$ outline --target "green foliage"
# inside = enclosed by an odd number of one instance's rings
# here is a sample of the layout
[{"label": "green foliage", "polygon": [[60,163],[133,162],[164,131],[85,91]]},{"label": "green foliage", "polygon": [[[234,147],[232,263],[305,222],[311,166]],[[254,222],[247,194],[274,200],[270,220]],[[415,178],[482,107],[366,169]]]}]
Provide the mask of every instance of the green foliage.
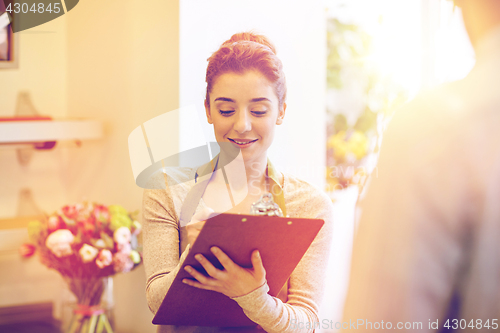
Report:
[{"label": "green foliage", "polygon": [[133,222],[129,215],[128,211],[123,207],[119,205],[110,205],[109,207],[110,219],[110,228],[113,232],[114,231],[121,227],[125,227],[130,228]]},{"label": "green foliage", "polygon": [[[338,96],[342,99],[352,96],[360,100],[350,101],[345,104],[337,104],[337,110],[328,109],[327,146],[327,191],[337,190],[355,184],[362,188],[371,172],[367,168],[370,155],[377,154],[379,142],[378,138],[392,114],[394,108],[406,101],[407,95],[403,88],[390,77],[381,73],[373,59],[374,40],[370,34],[357,25],[344,23],[335,18],[330,18],[327,23],[327,88],[341,91],[331,95]],[[359,114],[352,125],[348,123],[348,117],[354,114]],[[357,109],[347,109],[352,106]]]},{"label": "green foliage", "polygon": [[128,215],[112,215],[111,218],[110,228],[113,232],[114,231],[121,227],[125,227],[130,228],[132,224],[132,221]]},{"label": "green foliage", "polygon": [[348,127],[347,120],[344,114],[336,114],[334,117],[333,123],[334,133],[337,133],[341,131],[347,131]]},{"label": "green foliage", "polygon": [[110,215],[128,215],[128,211],[123,207],[120,205],[111,205],[108,207]]},{"label": "green foliage", "polygon": [[[370,135],[377,135],[377,121],[385,121],[391,116],[393,109],[406,101],[407,95],[403,88],[397,84],[389,77],[383,77],[374,63],[369,60],[373,47],[373,37],[357,25],[344,23],[335,18],[330,18],[327,22],[327,88],[339,90],[347,89],[346,83],[354,83],[349,85],[349,89],[359,89],[365,97],[366,103],[364,112],[360,115],[352,129]],[[345,116],[341,114],[334,114],[330,111],[332,118],[330,122],[334,128],[332,135],[350,129]],[[380,113],[384,117],[377,117]]]},{"label": "green foliage", "polygon": [[47,231],[47,229],[43,223],[39,221],[35,220],[34,221],[30,221],[28,224],[28,231],[30,242],[31,242],[38,245],[39,241],[40,241],[44,242],[46,237]]},{"label": "green foliage", "polygon": [[340,89],[344,86],[341,73],[342,69],[347,65],[352,66],[363,67],[363,60],[369,53],[371,49],[372,39],[370,35],[360,29],[357,25],[351,24],[347,24],[340,22],[337,18],[332,18],[327,21],[327,84],[328,88]]},{"label": "green foliage", "polygon": [[377,114],[373,112],[368,108],[366,108],[362,115],[358,118],[353,128],[357,131],[364,133],[366,133],[375,128],[376,128],[377,124]]}]

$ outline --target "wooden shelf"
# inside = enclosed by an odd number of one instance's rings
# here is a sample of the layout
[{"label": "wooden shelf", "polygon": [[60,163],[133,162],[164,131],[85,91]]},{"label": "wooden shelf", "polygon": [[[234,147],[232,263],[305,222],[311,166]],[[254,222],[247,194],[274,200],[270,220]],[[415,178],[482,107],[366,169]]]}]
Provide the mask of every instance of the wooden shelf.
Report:
[{"label": "wooden shelf", "polygon": [[46,142],[64,140],[81,140],[98,139],[103,136],[103,126],[101,121],[80,119],[70,119],[66,120],[48,120],[0,121],[0,144],[16,144],[29,143]]}]

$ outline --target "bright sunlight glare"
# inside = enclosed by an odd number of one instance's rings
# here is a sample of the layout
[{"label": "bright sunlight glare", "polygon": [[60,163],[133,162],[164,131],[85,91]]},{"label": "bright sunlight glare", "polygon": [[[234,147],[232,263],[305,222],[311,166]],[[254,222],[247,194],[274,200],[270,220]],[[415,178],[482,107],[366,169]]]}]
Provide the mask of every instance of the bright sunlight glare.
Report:
[{"label": "bright sunlight glare", "polygon": [[358,25],[373,37],[373,50],[368,60],[373,63],[379,68],[381,76],[390,77],[407,91],[409,96],[413,97],[421,88],[429,88],[438,84],[463,78],[470,70],[474,64],[474,53],[463,25],[460,10],[453,7],[452,1],[442,0],[380,0],[376,1],[366,0],[326,0],[327,15],[338,19],[343,22]]}]

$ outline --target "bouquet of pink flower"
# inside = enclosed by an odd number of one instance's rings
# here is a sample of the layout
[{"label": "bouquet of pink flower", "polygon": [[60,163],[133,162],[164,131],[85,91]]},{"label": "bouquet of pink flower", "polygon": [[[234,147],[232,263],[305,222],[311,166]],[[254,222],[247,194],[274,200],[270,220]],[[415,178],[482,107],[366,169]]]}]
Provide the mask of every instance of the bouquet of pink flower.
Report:
[{"label": "bouquet of pink flower", "polygon": [[137,267],[141,261],[141,256],[137,249],[137,236],[141,230],[141,224],[134,219],[138,212],[130,213],[121,206],[117,205],[106,206],[95,203],[86,202],[65,206],[40,221],[29,222],[28,229],[31,243],[25,244],[20,249],[21,255],[28,257],[37,252],[41,261],[45,266],[57,270],[66,280],[71,290],[75,295],[78,303],[75,312],[77,316],[69,331],[77,332],[85,328],[91,318],[97,318],[91,321],[96,328],[100,320],[108,332],[112,331],[106,317],[102,315],[103,309],[99,307],[102,293],[104,289],[103,278],[118,273],[125,273]]},{"label": "bouquet of pink flower", "polygon": [[128,272],[141,263],[141,257],[137,249],[137,236],[141,230],[141,224],[135,220],[135,213],[130,214],[122,206],[112,205],[108,207],[95,203],[84,202],[65,206],[47,217],[42,221],[33,221],[29,223],[28,228],[31,244],[25,244],[21,252],[27,256],[33,254],[35,248],[38,253],[43,264],[60,272],[64,277],[73,278],[93,278]]}]

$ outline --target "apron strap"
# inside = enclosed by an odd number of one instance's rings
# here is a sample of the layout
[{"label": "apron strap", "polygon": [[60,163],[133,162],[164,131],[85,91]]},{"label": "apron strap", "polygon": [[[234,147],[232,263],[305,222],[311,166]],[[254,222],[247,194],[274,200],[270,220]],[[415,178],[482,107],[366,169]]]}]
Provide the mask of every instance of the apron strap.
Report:
[{"label": "apron strap", "polygon": [[[201,181],[197,182],[188,193],[182,205],[180,216],[180,226],[183,227],[188,223],[189,223],[196,210],[201,199],[211,179],[211,177]],[[278,204],[282,211],[284,216],[286,217],[286,209],[283,189],[279,183],[279,178],[276,170],[268,158],[268,162],[266,170],[266,175],[269,182],[269,189],[273,197],[274,202]],[[218,162],[218,156],[210,162],[210,163],[214,170],[216,170]],[[199,178],[196,176],[195,180]]]},{"label": "apron strap", "polygon": [[288,216],[287,215],[285,203],[284,193],[282,188],[279,182],[279,177],[278,172],[274,166],[268,158],[266,172],[269,182],[269,189],[273,197],[274,202],[279,206],[282,211],[284,217]]},{"label": "apron strap", "polygon": [[193,187],[188,193],[182,205],[180,216],[180,227],[184,227],[190,222],[192,217],[194,214],[210,180],[210,178],[196,183]]}]

